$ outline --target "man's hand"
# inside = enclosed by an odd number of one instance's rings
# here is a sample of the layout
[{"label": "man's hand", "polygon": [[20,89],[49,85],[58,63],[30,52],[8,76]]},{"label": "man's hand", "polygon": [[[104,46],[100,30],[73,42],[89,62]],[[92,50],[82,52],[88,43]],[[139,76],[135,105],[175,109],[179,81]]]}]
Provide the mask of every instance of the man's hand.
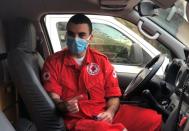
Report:
[{"label": "man's hand", "polygon": [[63,101],[61,100],[59,95],[55,93],[50,93],[50,95],[52,99],[56,105],[58,109],[62,112],[67,112],[67,111],[71,113],[74,113],[79,112],[78,101],[78,100],[83,98],[83,95],[80,95],[73,98],[67,101]]},{"label": "man's hand", "polygon": [[78,95],[80,96],[77,96],[69,100],[64,103],[68,112],[72,113],[76,113],[79,112],[78,100],[83,98],[83,95]]},{"label": "man's hand", "polygon": [[114,115],[114,113],[109,111],[107,111],[100,113],[97,117],[97,119],[101,121],[105,121],[111,123],[112,123]]},{"label": "man's hand", "polygon": [[112,97],[108,99],[107,102],[107,110],[106,111],[101,113],[97,116],[97,120],[108,121],[106,122],[112,123],[114,116],[119,106],[119,98],[117,97]]}]

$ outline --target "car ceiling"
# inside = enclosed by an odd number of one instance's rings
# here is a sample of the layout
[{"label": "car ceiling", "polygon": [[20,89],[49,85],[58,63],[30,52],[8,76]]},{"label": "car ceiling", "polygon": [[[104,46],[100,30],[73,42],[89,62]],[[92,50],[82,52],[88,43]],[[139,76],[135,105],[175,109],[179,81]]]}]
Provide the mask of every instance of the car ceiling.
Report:
[{"label": "car ceiling", "polygon": [[[43,15],[49,13],[77,13],[81,12],[83,13],[100,14],[117,16],[122,17],[128,14],[128,12],[132,10],[134,6],[138,4],[141,0],[0,0],[0,15],[1,19],[4,18],[8,19],[11,18],[18,17],[22,17],[29,18],[34,20],[39,19]],[[100,5],[102,5],[102,3],[110,4],[107,6],[114,5],[121,5],[122,3],[126,5],[126,7],[125,7],[120,10],[113,11],[109,9],[107,10],[102,9]],[[155,3],[164,8],[169,6],[172,5],[175,0],[167,0],[161,4],[162,0],[153,0]]]},{"label": "car ceiling", "polygon": [[65,13],[70,12],[68,13],[83,12],[95,13],[100,12],[98,13],[104,12],[104,11],[100,9],[99,2],[98,0],[13,0],[15,1],[9,0],[1,0],[0,3],[0,16],[3,17],[7,18],[14,17],[25,17],[35,19],[36,19],[37,16],[38,18],[42,15],[50,12],[53,13]]},{"label": "car ceiling", "polygon": [[[140,16],[139,15],[136,11],[133,11],[133,7],[137,5],[141,0],[0,0],[0,20],[5,22],[6,24],[6,20],[12,19],[20,17],[25,18],[32,20],[36,28],[37,33],[37,37],[41,40],[43,44],[48,44],[49,41],[48,36],[46,33],[44,25],[40,23],[41,18],[46,14],[52,13],[53,14],[62,13],[66,14],[67,13],[78,13],[93,14],[97,14],[115,16],[123,18],[127,20],[136,24]],[[175,0],[165,0],[167,1],[162,3],[161,4],[162,0],[153,0],[154,2],[163,8],[170,7],[168,6],[174,5],[173,4]],[[113,8],[109,9],[111,8],[106,9],[102,8],[102,4],[103,4],[108,7],[122,7],[121,9]],[[45,50],[44,48],[45,53],[43,54],[49,54],[49,50],[45,45]],[[125,5],[127,6],[122,6],[121,4]]]}]

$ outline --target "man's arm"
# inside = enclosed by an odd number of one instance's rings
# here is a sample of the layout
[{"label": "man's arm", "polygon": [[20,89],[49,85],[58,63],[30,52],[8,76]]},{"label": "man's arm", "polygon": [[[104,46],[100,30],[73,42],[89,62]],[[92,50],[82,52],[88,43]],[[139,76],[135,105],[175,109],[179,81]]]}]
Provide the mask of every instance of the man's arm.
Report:
[{"label": "man's arm", "polygon": [[50,96],[54,102],[56,107],[57,107],[57,109],[64,113],[65,112],[67,112],[67,109],[65,103],[61,100],[59,95],[55,93],[50,93],[49,92]]},{"label": "man's arm", "polygon": [[101,113],[97,116],[98,120],[106,121],[111,123],[113,120],[115,114],[119,107],[120,102],[119,97],[112,97],[108,99],[107,102],[107,110],[106,111]]},{"label": "man's arm", "polygon": [[112,113],[113,115],[114,116],[119,107],[120,101],[118,97],[112,97],[108,99],[107,104],[107,111]]}]

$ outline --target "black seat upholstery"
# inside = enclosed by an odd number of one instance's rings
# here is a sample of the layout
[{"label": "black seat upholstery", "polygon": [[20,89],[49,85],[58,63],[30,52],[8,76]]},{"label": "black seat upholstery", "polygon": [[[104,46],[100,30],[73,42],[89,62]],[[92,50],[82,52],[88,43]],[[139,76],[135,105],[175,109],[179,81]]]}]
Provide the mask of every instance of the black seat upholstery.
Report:
[{"label": "black seat upholstery", "polygon": [[[9,86],[7,86],[9,82],[9,78],[7,66],[7,56],[5,44],[4,38],[4,34],[3,30],[2,21],[0,21],[0,95],[1,95],[2,88],[6,88]],[[12,125],[7,118],[4,113],[0,111],[0,130],[7,131],[15,131],[15,130]],[[2,107],[1,101],[3,101],[4,99],[3,100],[1,99],[2,97],[0,96],[0,110]]]},{"label": "black seat upholstery", "polygon": [[9,78],[7,66],[7,52],[6,54],[7,50],[6,52],[5,42],[3,28],[2,22],[0,20],[0,88],[2,84],[3,85],[4,85],[8,83],[9,82]]},{"label": "black seat upholstery", "polygon": [[23,19],[18,19],[12,22],[11,22],[7,25],[8,37],[9,41],[8,66],[10,72],[11,78],[21,97],[24,103],[25,104],[31,118],[32,122],[34,122],[36,126],[38,131],[60,131],[64,130],[64,126],[62,118],[57,114],[54,103],[52,101],[44,89],[40,81],[40,74],[41,68],[43,64],[43,59],[37,51],[36,53],[36,34],[35,29],[33,25],[30,21]]}]

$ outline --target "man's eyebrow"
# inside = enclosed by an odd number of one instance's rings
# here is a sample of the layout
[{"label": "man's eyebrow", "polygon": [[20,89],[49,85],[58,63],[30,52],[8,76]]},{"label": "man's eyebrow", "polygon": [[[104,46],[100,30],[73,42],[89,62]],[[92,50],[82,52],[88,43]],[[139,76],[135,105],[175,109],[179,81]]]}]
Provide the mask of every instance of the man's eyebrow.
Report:
[{"label": "man's eyebrow", "polygon": [[[85,32],[78,32],[78,34],[83,34],[81,35],[86,34],[88,33]],[[75,33],[71,31],[67,31],[68,33],[75,34]]]},{"label": "man's eyebrow", "polygon": [[84,35],[88,33],[85,32],[79,32],[79,35]]},{"label": "man's eyebrow", "polygon": [[67,32],[70,33],[75,34],[73,32],[68,30]]}]

